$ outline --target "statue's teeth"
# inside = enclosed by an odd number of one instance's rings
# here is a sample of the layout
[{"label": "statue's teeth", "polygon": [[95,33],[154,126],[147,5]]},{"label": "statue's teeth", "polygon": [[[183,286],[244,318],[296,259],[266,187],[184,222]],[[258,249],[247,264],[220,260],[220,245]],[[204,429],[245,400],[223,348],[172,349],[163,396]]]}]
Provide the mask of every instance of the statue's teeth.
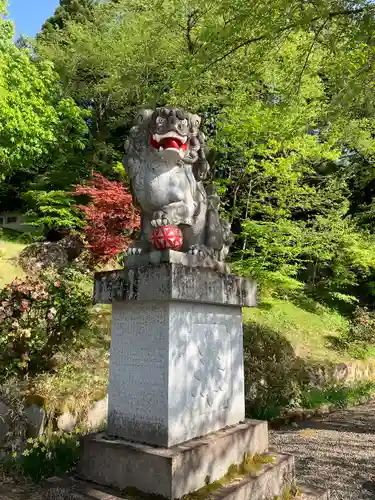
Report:
[{"label": "statue's teeth", "polygon": [[162,140],[168,138],[177,139],[181,141],[184,145],[187,142],[188,138],[187,136],[180,136],[178,133],[171,131],[164,134],[159,134],[157,133],[153,134],[153,139],[157,142],[159,143]]},{"label": "statue's teeth", "polygon": [[164,149],[161,145],[159,148],[159,151],[163,151]]}]

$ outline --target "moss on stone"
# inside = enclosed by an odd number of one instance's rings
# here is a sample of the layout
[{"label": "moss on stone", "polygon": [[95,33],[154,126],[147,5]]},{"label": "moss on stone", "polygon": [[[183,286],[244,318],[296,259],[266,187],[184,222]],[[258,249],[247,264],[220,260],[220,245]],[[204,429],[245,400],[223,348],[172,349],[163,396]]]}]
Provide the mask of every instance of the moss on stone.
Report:
[{"label": "moss on stone", "polygon": [[275,463],[275,456],[257,454],[253,455],[245,454],[243,461],[239,464],[234,464],[230,465],[226,474],[221,478],[211,483],[206,484],[205,486],[194,492],[189,493],[183,497],[183,500],[204,500],[209,497],[209,495],[215,492],[224,486],[227,486],[234,482],[242,480],[247,476],[253,476],[258,474],[264,464],[271,464]]},{"label": "moss on stone", "polygon": [[239,472],[242,474],[257,474],[261,469],[262,465],[267,464],[271,464],[275,463],[275,457],[268,455],[259,455],[261,454],[250,455],[246,454],[243,461],[239,466]]},{"label": "moss on stone", "polygon": [[281,496],[275,496],[273,500],[295,500],[301,497],[302,497],[302,493],[303,493],[301,489],[294,485],[292,485],[285,488],[282,493]]}]

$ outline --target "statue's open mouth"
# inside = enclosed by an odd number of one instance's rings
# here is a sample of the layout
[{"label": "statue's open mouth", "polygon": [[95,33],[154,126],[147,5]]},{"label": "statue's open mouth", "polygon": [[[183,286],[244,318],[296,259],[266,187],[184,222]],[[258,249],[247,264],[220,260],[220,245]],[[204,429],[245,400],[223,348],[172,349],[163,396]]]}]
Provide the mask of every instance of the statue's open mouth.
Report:
[{"label": "statue's open mouth", "polygon": [[160,151],[165,151],[172,150],[177,151],[180,153],[186,151],[188,147],[187,140],[187,136],[181,136],[174,132],[169,132],[165,134],[154,134],[151,138],[151,145],[156,149]]}]

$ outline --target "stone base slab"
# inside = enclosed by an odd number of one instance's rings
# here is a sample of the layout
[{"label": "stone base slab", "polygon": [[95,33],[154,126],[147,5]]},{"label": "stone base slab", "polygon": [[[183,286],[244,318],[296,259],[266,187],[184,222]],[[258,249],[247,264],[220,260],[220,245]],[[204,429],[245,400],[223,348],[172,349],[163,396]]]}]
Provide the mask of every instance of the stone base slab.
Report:
[{"label": "stone base slab", "polygon": [[302,491],[302,495],[295,500],[299,500],[297,499],[305,500],[330,500],[330,493],[329,491],[322,488],[317,487],[306,484],[297,484],[298,490]]},{"label": "stone base slab", "polygon": [[155,251],[138,255],[128,255],[125,259],[125,268],[134,267],[139,267],[147,265],[157,265],[164,262],[179,264],[189,267],[203,267],[210,268],[218,272],[225,274],[230,274],[230,268],[227,263],[208,258],[203,259],[195,255],[192,255],[177,251],[169,250],[165,250],[161,251]]},{"label": "stone base slab", "polygon": [[[208,494],[206,500],[223,500],[229,498],[232,500],[242,500],[255,499],[260,495],[268,494],[267,499],[282,498],[281,494],[270,496],[280,484],[279,482],[283,480],[290,481],[290,477],[293,472],[293,465],[290,460],[290,456],[278,455],[276,464],[272,467],[264,466],[263,470],[255,477],[249,477],[242,481],[238,481],[230,486],[223,488],[212,494]],[[53,477],[46,481],[46,486],[45,491],[50,490],[55,491],[57,488],[61,497],[63,491],[66,499],[74,497],[74,500],[142,500],[143,495],[138,493],[134,496],[134,493],[127,492],[121,493],[115,490],[101,486],[99,486],[94,483],[71,477],[63,478]],[[303,491],[301,495],[295,498],[295,500],[329,500],[329,492],[322,489],[303,484],[304,485],[297,485],[299,491]],[[282,484],[284,493],[287,492],[288,485]],[[144,500],[149,500],[149,495],[144,495]]]},{"label": "stone base slab", "polygon": [[81,480],[75,477],[53,477],[46,480],[44,487],[44,497],[49,499],[80,500],[130,500],[129,495],[123,495],[119,492],[113,490],[87,481]]},{"label": "stone base slab", "polygon": [[294,456],[283,454],[272,454],[271,456],[275,459],[275,463],[263,464],[256,474],[252,474],[227,485],[221,487],[216,491],[207,496],[207,500],[251,500],[273,500],[279,498],[283,498],[282,493],[294,483],[295,471]]},{"label": "stone base slab", "polygon": [[210,267],[187,266],[181,263],[175,263],[175,258],[155,264],[150,264],[139,267],[127,267],[122,270],[107,271],[95,273],[94,295],[93,299],[94,303],[111,304],[118,302],[124,302],[167,301],[174,300],[182,302],[193,302],[225,305],[255,307],[257,300],[257,288],[255,282],[248,279],[231,274],[221,273]]},{"label": "stone base slab", "polygon": [[223,477],[227,472],[230,465],[241,463],[246,453],[251,455],[265,453],[268,448],[267,422],[251,420],[184,443],[170,448],[159,448],[117,439],[108,439],[104,433],[83,437],[82,442],[82,456],[79,468],[79,476],[99,484],[122,490],[132,487],[145,493],[161,495],[170,499],[179,498]]}]

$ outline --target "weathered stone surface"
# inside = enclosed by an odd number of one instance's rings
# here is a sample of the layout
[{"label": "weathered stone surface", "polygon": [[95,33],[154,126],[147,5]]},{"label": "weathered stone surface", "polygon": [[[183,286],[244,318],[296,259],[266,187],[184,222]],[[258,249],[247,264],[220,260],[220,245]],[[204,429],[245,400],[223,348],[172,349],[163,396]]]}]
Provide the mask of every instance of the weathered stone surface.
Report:
[{"label": "weathered stone surface", "polygon": [[363,360],[357,360],[338,364],[332,363],[318,364],[311,366],[306,371],[306,377],[309,383],[315,387],[320,387],[337,383],[351,383],[360,380],[371,380],[375,378],[375,362],[372,360],[361,361]]},{"label": "weathered stone surface", "polygon": [[77,417],[68,412],[66,412],[61,415],[56,419],[58,429],[64,432],[72,432],[76,425],[77,421]]},{"label": "weathered stone surface", "polygon": [[239,422],[244,419],[244,387],[241,308],[206,304],[171,302],[150,303],[114,303],[112,314],[112,336],[110,361],[108,434],[127,439],[162,446],[171,446]]},{"label": "weathered stone surface", "polygon": [[68,257],[63,247],[59,243],[45,242],[37,242],[28,246],[20,253],[18,261],[23,270],[27,273],[34,275],[39,273],[43,269],[53,266],[58,268],[66,266],[68,263]]},{"label": "weathered stone surface", "polygon": [[241,480],[236,481],[231,484],[223,486],[208,496],[208,500],[218,500],[222,499],[229,500],[242,500],[246,499],[257,500],[280,498],[284,489],[293,484],[295,472],[294,467],[294,459],[291,455],[277,454],[272,456],[276,459],[274,464],[263,464],[260,469],[256,474],[248,476]]},{"label": "weathered stone surface", "polygon": [[24,411],[27,421],[28,421],[27,430],[28,437],[35,438],[43,434],[45,428],[46,416],[45,410],[38,405],[34,404],[24,409]]},{"label": "weathered stone surface", "polygon": [[56,488],[51,488],[45,491],[43,495],[43,500],[86,500],[87,497],[77,492],[76,492],[69,488],[65,488],[55,487]]},{"label": "weathered stone surface", "polygon": [[298,489],[298,490],[302,492],[302,495],[295,500],[299,499],[304,500],[329,500],[330,498],[330,492],[321,488],[314,486],[309,485],[303,483],[297,485]]},{"label": "weathered stone surface", "polygon": [[151,264],[136,268],[127,268],[123,270],[95,273],[94,303],[108,304],[117,302],[146,301],[164,301],[171,300],[252,307],[256,305],[256,285],[253,281],[230,274],[223,274],[206,267],[191,267],[171,262],[163,262],[156,265]]},{"label": "weathered stone surface", "polygon": [[80,235],[76,233],[73,233],[68,235],[60,241],[60,244],[65,251],[67,255],[69,263],[78,258],[83,252],[85,248],[85,245]]},{"label": "weathered stone surface", "polygon": [[[129,500],[133,495],[121,494],[114,490],[103,486],[99,486],[94,483],[73,477],[67,477],[63,478],[57,477],[53,477],[46,481],[47,486],[45,491],[52,490],[54,494],[56,490],[64,491],[66,495],[81,495],[80,499],[115,500]],[[298,491],[302,491],[302,495],[295,498],[295,500],[330,500],[329,492],[323,489],[304,484],[297,484]],[[236,498],[243,500],[243,494],[245,490],[241,481],[237,481],[231,488],[228,488],[228,494],[233,495],[237,490],[238,494]],[[221,499],[226,497],[226,489],[224,488],[219,491],[211,495],[207,495],[207,499],[218,497]],[[258,477],[263,474],[266,479],[269,472],[269,467],[264,466]],[[276,456],[279,463],[283,461],[284,456]],[[141,499],[143,495],[139,493],[136,499]],[[247,480],[253,482],[255,478],[250,478]],[[44,500],[48,498],[44,492]],[[144,495],[145,500],[148,498],[147,494]],[[68,500],[68,497],[63,497],[63,500]],[[288,487],[284,487],[285,492]],[[244,497],[246,498],[254,498],[253,497]],[[280,498],[280,495],[276,495]]]},{"label": "weathered stone surface", "polygon": [[66,266],[71,262],[78,258],[82,253],[85,245],[78,234],[71,234],[57,242],[39,242],[33,243],[24,248],[20,254],[18,260],[20,265],[25,272],[32,275],[38,274],[42,270],[53,266],[57,268],[61,268]]},{"label": "weathered stone surface", "polygon": [[[111,490],[103,486],[99,486],[91,482],[82,480],[75,477],[54,477],[47,480],[46,483],[45,491],[60,489],[65,491],[67,495],[79,495],[80,500],[129,500],[130,496],[124,496],[119,493],[115,493]],[[70,500],[68,496],[65,500]],[[55,500],[51,498],[50,500]]]},{"label": "weathered stone surface", "polygon": [[209,268],[223,274],[230,274],[230,268],[228,264],[211,258],[207,258],[203,259],[196,255],[188,254],[182,252],[171,250],[166,250],[162,251],[155,251],[138,255],[127,255],[125,259],[125,268],[140,267],[147,265],[157,265],[164,262],[183,265],[189,267],[200,267]]},{"label": "weathered stone surface", "polygon": [[8,416],[9,408],[4,402],[0,401],[0,447],[6,442],[7,438],[7,434],[9,431]]},{"label": "weathered stone surface", "polygon": [[89,410],[87,416],[87,424],[89,428],[93,430],[97,430],[104,426],[108,419],[108,396],[101,400],[96,402]]},{"label": "weathered stone surface", "polygon": [[[160,448],[119,440],[109,440],[104,434],[100,434],[84,437],[82,441],[82,456],[79,472],[81,476],[97,483],[114,487],[123,490],[128,487],[132,486],[144,492],[158,494],[175,499],[204,486],[207,481],[212,482],[224,476],[230,465],[242,462],[245,453],[253,454],[266,452],[268,445],[267,422],[250,420],[243,423],[170,448]],[[275,494],[280,493],[280,488]]]}]

